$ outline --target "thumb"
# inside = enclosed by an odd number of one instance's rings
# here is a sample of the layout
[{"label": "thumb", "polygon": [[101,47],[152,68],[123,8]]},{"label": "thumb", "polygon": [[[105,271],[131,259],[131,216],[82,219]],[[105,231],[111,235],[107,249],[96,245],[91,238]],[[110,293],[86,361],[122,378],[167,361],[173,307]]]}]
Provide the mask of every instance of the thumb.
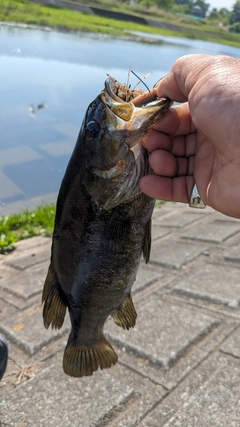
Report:
[{"label": "thumb", "polygon": [[184,102],[188,100],[189,95],[197,80],[200,78],[201,74],[209,64],[211,62],[211,58],[209,55],[197,54],[191,54],[180,57],[173,65],[171,70],[169,74],[168,74],[160,80],[156,90],[157,94],[159,98],[167,97],[174,101],[180,102]]}]

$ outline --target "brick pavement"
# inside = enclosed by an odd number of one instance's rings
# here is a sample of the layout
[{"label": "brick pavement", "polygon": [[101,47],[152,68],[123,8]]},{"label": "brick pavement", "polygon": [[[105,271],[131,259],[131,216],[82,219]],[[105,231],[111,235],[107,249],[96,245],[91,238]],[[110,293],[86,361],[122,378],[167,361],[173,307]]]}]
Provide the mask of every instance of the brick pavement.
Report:
[{"label": "brick pavement", "polygon": [[141,264],[133,292],[133,298],[138,314],[137,324],[133,330],[125,331],[115,325],[112,319],[107,322],[106,333],[118,353],[119,361],[112,369],[96,372],[93,376],[79,379],[66,376],[61,368],[63,352],[69,332],[69,320],[65,321],[63,328],[59,331],[45,330],[42,324],[40,300],[42,287],[49,261],[51,239],[38,237],[19,242],[16,251],[9,255],[0,257],[0,332],[8,338],[10,355],[7,371],[0,384],[0,426],[73,427],[111,427],[130,426],[151,427],[207,427],[240,427],[240,221],[226,217],[208,208],[202,211],[192,209],[180,204],[165,204],[162,209],[155,209],[153,221],[153,240],[151,258],[149,265]]}]

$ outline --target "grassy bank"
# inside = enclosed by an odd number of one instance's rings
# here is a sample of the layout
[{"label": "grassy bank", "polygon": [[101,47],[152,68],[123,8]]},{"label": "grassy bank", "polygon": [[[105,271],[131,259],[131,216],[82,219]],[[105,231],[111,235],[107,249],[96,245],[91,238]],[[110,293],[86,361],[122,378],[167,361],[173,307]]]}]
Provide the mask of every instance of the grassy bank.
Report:
[{"label": "grassy bank", "polygon": [[[126,36],[126,26],[129,31],[141,31],[159,33],[159,30],[144,25],[140,25],[129,22],[127,23],[113,19],[106,18],[95,15],[86,14],[76,11],[74,11],[36,4],[26,0],[1,0],[0,7],[0,21],[6,21],[44,26],[55,28],[59,30],[65,30],[80,31],[97,33],[108,34],[119,36]],[[168,34],[173,33],[165,30],[164,33]]]},{"label": "grassy bank", "polygon": [[5,254],[14,250],[14,245],[17,241],[31,237],[40,235],[45,236],[51,236],[53,230],[55,214],[55,207],[56,206],[52,205],[41,207],[33,211],[25,211],[19,214],[12,215],[0,217],[0,253]]},{"label": "grassy bank", "polygon": [[[217,42],[235,46],[240,46],[240,35],[231,33],[217,26],[209,25],[207,21],[197,21],[176,15],[176,14],[159,10],[153,11],[140,8],[121,7],[122,12],[132,13],[139,16],[147,16],[150,18],[158,19],[165,23],[177,24],[181,30],[177,31],[173,31],[169,29],[162,29],[145,25],[140,25],[135,23],[116,20],[95,15],[85,14],[80,12],[48,6],[40,5],[27,0],[1,0],[0,5],[0,21],[5,21],[46,26],[60,30],[71,31],[80,31],[107,34],[123,37],[133,37],[130,32],[133,31],[141,31],[149,33],[178,36]],[[116,10],[116,4],[112,4],[111,8]],[[98,1],[96,5],[100,6],[102,2]],[[103,6],[108,6],[104,1]],[[96,4],[96,1],[88,4]]]}]

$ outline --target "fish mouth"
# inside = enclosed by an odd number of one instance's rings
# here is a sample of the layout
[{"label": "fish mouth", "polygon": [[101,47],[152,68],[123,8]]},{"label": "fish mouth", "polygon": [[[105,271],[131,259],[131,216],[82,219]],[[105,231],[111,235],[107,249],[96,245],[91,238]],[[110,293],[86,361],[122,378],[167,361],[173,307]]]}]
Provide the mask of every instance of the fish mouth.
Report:
[{"label": "fish mouth", "polygon": [[[167,98],[157,98],[156,89],[153,89],[147,92],[140,89],[131,89],[126,85],[119,82],[109,75],[105,82],[105,89],[101,92],[100,97],[105,107],[106,115],[106,123],[109,133],[115,134],[116,138],[124,144],[132,153],[135,159],[140,158],[142,149],[141,141],[147,132],[168,110],[172,102]],[[98,168],[93,169],[94,174],[101,178],[108,179],[116,178],[122,174],[124,170],[126,161],[125,158],[121,158],[115,165],[108,169],[103,170]]]},{"label": "fish mouth", "polygon": [[158,98],[156,92],[156,88],[150,90],[146,92],[140,89],[130,89],[127,85],[119,83],[117,80],[110,76],[109,75],[105,82],[105,89],[101,94],[101,99],[107,108],[107,114],[109,123],[113,123],[116,129],[121,129],[126,128],[126,122],[131,122],[132,131],[133,130],[140,127],[144,122],[149,128],[149,124],[152,125],[156,123],[150,123],[153,117],[157,116],[155,122],[159,120],[159,116],[166,112],[172,103],[171,99],[165,98]]}]

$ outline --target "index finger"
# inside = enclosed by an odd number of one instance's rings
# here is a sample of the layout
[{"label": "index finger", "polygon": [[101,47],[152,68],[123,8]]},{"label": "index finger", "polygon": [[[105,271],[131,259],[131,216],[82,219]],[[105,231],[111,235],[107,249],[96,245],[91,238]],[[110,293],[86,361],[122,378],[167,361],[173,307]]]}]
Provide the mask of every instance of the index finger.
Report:
[{"label": "index finger", "polygon": [[196,128],[193,122],[190,114],[189,107],[188,103],[184,103],[182,104],[176,105],[170,108],[168,112],[153,126],[153,129],[173,136],[178,135],[188,135],[188,134],[196,131]]}]

